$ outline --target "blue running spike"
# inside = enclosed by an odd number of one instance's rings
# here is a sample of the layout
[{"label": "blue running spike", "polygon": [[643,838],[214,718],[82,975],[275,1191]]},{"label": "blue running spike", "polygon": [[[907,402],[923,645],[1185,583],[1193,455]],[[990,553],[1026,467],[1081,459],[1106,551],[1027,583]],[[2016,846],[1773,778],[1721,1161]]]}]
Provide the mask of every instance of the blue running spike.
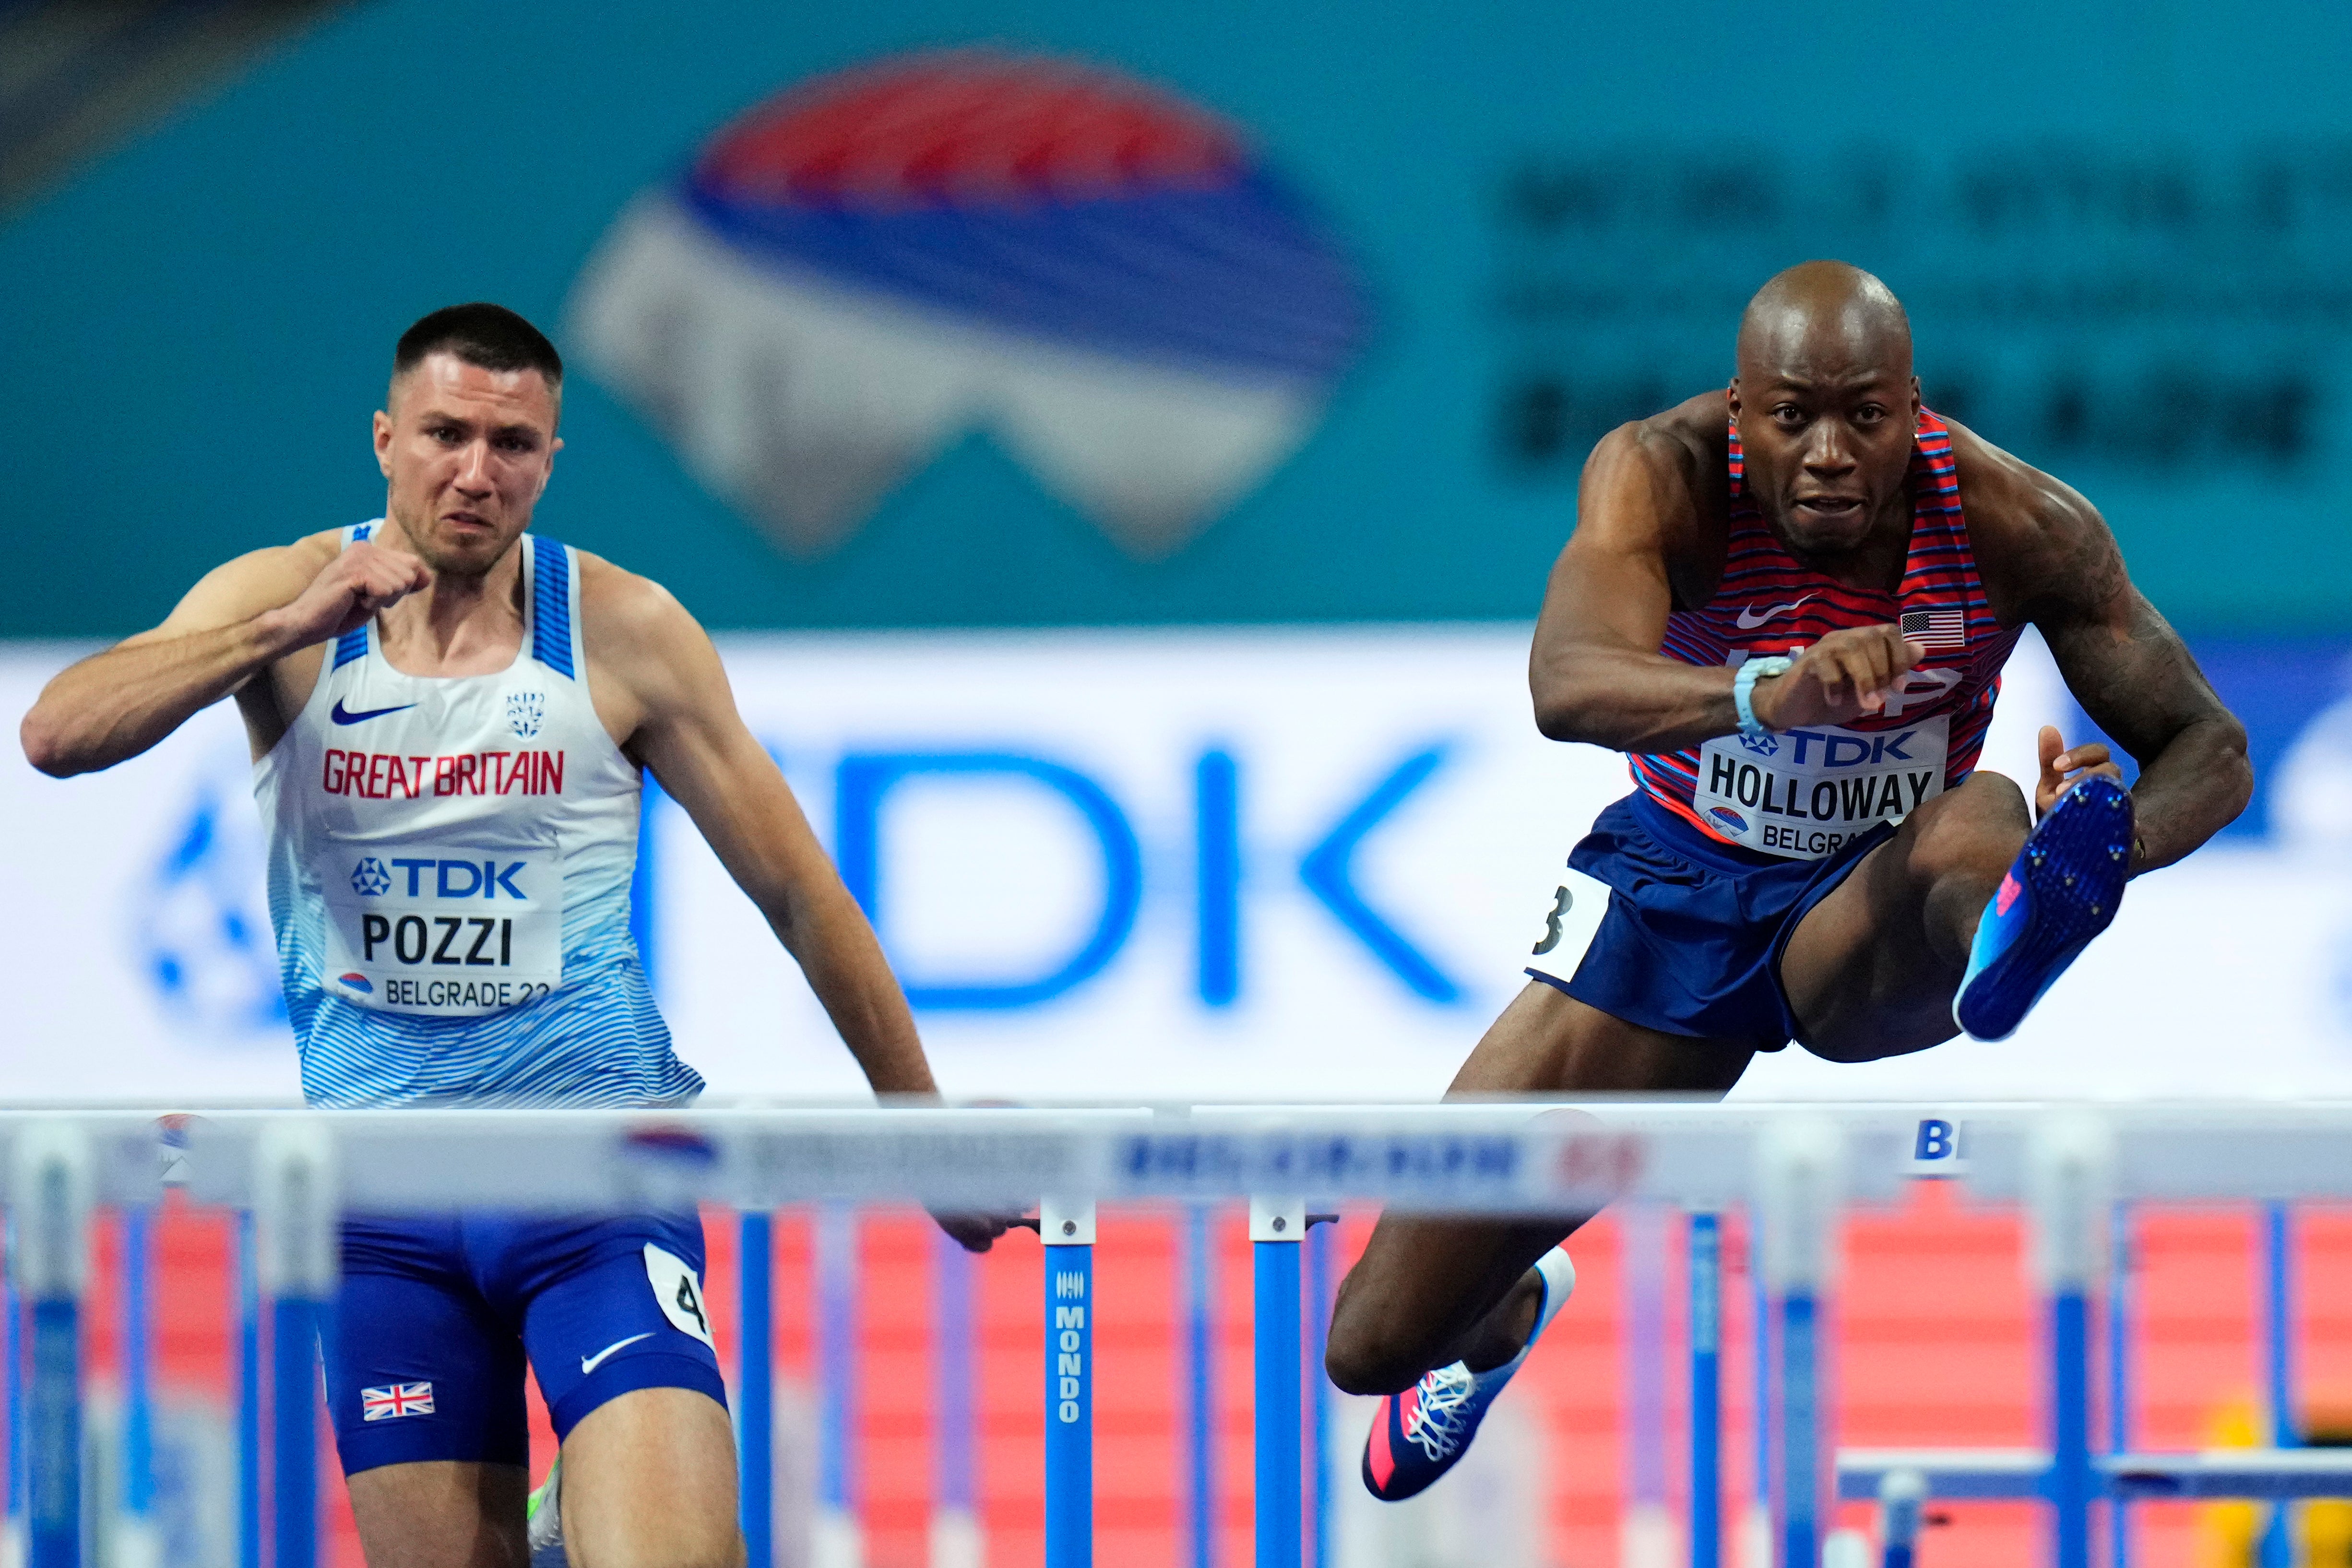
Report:
[{"label": "blue running spike", "polygon": [[1368,1437],[1360,1471],[1367,1489],[1377,1499],[1394,1502],[1417,1495],[1451,1469],[1466,1450],[1487,1409],[1526,1360],[1538,1338],[1574,1289],[1575,1269],[1565,1251],[1555,1247],[1534,1266],[1544,1293],[1528,1341],[1511,1360],[1485,1373],[1472,1373],[1460,1360],[1426,1373],[1408,1390],[1381,1397]]},{"label": "blue running spike", "polygon": [[1983,911],[1953,1008],[1954,1022],[1974,1038],[1990,1041],[2008,1037],[2055,980],[2115,917],[2127,879],[2135,821],[2129,794],[2104,776],[2086,777],[2063,795],[2036,827]]}]

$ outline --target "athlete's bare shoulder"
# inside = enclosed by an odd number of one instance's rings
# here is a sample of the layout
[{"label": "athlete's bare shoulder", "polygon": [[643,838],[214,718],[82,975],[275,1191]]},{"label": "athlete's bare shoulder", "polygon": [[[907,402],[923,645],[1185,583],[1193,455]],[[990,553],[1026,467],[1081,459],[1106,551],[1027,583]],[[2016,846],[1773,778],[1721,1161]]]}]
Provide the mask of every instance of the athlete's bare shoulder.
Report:
[{"label": "athlete's bare shoulder", "polygon": [[2064,482],[1987,441],[1965,426],[1948,419],[1964,519],[1989,601],[2002,625],[2016,625],[2039,618],[2056,606],[2091,607],[2104,605],[2129,588],[2124,561],[2111,531],[2094,504]]},{"label": "athlete's bare shoulder", "polygon": [[1621,426],[1599,442],[1586,466],[1580,489],[1578,536],[1588,544],[1618,552],[1655,557],[1664,563],[1676,608],[1705,603],[1721,572],[1728,503],[1728,412],[1726,393],[1715,390],[1646,418]]},{"label": "athlete's bare shoulder", "polygon": [[588,663],[592,700],[607,730],[625,749],[648,721],[669,717],[714,700],[732,703],[722,668],[707,633],[677,599],[662,584],[585,551],[579,551],[582,637]]},{"label": "athlete's bare shoulder", "polygon": [[593,658],[603,653],[631,656],[657,653],[664,642],[689,630],[698,634],[699,626],[671,593],[658,583],[586,551],[578,549],[583,635]]},{"label": "athlete's bare shoulder", "polygon": [[1639,432],[1654,455],[1669,460],[1693,481],[1695,489],[1727,490],[1727,467],[1729,420],[1727,395],[1723,389],[1716,389],[1696,395],[1630,426]]},{"label": "athlete's bare shoulder", "polygon": [[334,558],[340,544],[340,530],[306,536],[288,545],[266,547],[239,555],[208,572],[186,593],[161,626],[125,640],[135,643],[230,626],[293,601]]},{"label": "athlete's bare shoulder", "polygon": [[1701,395],[1655,415],[1618,426],[1601,440],[1587,462],[1588,479],[1598,472],[1616,477],[1639,476],[1643,491],[1662,500],[1682,503],[1695,520],[1708,510],[1719,517],[1727,491],[1727,406],[1725,393],[1717,391]]}]

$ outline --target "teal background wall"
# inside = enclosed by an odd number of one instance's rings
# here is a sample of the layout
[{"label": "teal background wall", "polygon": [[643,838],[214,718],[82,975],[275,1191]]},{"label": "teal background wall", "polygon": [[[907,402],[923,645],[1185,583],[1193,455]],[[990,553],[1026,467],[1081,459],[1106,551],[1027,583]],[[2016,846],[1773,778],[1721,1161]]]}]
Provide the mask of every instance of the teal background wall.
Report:
[{"label": "teal background wall", "polygon": [[155,128],[0,224],[1,637],[112,635],[152,624],[203,569],[234,552],[373,514],[382,497],[366,441],[393,337],[418,313],[457,299],[494,297],[551,324],[588,250],[632,194],[668,179],[718,126],[793,81],[908,48],[979,41],[1101,60],[1229,116],[1312,205],[1361,270],[1379,315],[1370,344],[1300,454],[1172,559],[1134,562],[977,437],[912,479],[835,555],[795,562],[697,485],[638,418],[583,376],[568,395],[564,452],[540,526],[663,579],[715,627],[1525,617],[1573,520],[1576,460],[1606,422],[1722,380],[1738,301],[1771,270],[1814,254],[1839,254],[1880,270],[1912,306],[1928,395],[2102,503],[2150,595],[2192,630],[2321,633],[2341,626],[2352,563],[2332,381],[2352,332],[2352,131],[2341,114],[2352,13],[2342,6],[1990,3],[1966,9],[1597,5],[1498,0],[1475,7],[1141,0],[668,7],[512,3],[478,10],[379,0],[308,35],[210,101]]}]

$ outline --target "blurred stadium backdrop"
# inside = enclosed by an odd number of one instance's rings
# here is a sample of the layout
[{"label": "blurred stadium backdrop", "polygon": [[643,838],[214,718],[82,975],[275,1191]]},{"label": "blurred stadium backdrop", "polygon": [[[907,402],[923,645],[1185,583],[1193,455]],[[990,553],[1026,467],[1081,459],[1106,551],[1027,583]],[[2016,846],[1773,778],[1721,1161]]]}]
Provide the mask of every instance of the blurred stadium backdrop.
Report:
[{"label": "blurred stadium backdrop", "polygon": [[[1475,7],[897,0],[855,7],[60,3],[0,3],[0,708],[17,714],[62,662],[157,620],[211,563],[381,510],[365,432],[399,329],[439,304],[494,298],[548,325],[570,359],[562,457],[537,528],[662,580],[718,635],[740,700],[878,921],[950,1092],[969,1097],[1427,1098],[1517,983],[1554,861],[1625,784],[1621,760],[1536,737],[1522,682],[1527,634],[1589,444],[1612,425],[1724,381],[1738,308],[1779,267],[1832,254],[1879,271],[1910,308],[1927,402],[2085,490],[2252,734],[2259,789],[2245,818],[2187,865],[2137,886],[2117,925],[2011,1041],[1834,1070],[1794,1052],[1759,1063],[1740,1095],[1953,1097],[2352,1092],[2352,453],[2336,390],[2352,338],[2352,12],[2323,5],[1980,5],[1961,13],[1489,4]],[[138,763],[65,784],[0,757],[0,974],[8,1100],[292,1097],[241,733],[216,710]],[[1955,1251],[1856,1235],[1855,1322],[1877,1325],[1847,1372],[1864,1440],[2026,1439],[2029,1328],[2002,1219],[1938,1211]],[[639,931],[683,1053],[723,1096],[845,1096],[855,1075],[786,961],[673,804],[648,804]],[[1539,1525],[1459,1561],[1566,1567],[1612,1560],[1627,1446],[1604,1226],[1580,1349],[1550,1349],[1520,1487],[1543,1494]],[[2185,1444],[2226,1438],[2255,1381],[2240,1307],[2243,1227],[2228,1215],[2151,1230],[2149,1434]],[[879,1326],[866,1397],[872,1562],[916,1563],[921,1400],[920,1324]],[[2352,1405],[2352,1326],[2326,1290],[2352,1275],[2352,1231],[2314,1226],[2305,1324],[2310,1422]],[[1103,1521],[1171,1563],[1178,1517],[1161,1459],[1172,1371],[1129,1417],[1137,1500]],[[2020,649],[1986,764],[2021,772],[2037,723],[2088,731],[2032,638]],[[1034,1432],[1005,1426],[999,1479],[998,1568],[1034,1560]],[[2228,1563],[2230,1523],[2154,1510],[2151,1562]],[[1932,1563],[2020,1561],[2023,1516],[1976,1509]],[[207,1398],[218,1347],[194,1315],[163,1366]],[[1361,1548],[1363,1563],[1453,1563],[1437,1528]],[[868,1236],[877,1270],[923,1268],[918,1231],[886,1221]],[[173,1279],[214,1279],[218,1242],[188,1231]],[[1171,1325],[1157,1321],[1119,1355],[1169,1363]],[[1167,1268],[1168,1234],[1143,1226],[1139,1268]]]}]

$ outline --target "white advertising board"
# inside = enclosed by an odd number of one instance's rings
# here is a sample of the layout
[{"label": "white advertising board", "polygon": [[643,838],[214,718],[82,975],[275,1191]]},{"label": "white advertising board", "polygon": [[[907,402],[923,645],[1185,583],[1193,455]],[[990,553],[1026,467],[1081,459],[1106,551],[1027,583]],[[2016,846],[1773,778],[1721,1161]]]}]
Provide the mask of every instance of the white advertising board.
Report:
[{"label": "white advertising board", "polygon": [[[868,904],[913,999],[943,1086],[957,1097],[1348,1100],[1433,1097],[1519,985],[1566,853],[1599,809],[1628,788],[1622,757],[1541,740],[1528,720],[1523,626],[740,637],[721,641],[739,702]],[[0,764],[0,984],[8,995],[4,1098],[164,1101],[294,1097],[297,1080],[277,990],[242,732],[224,705],[138,761],[89,779],[46,780],[11,752]],[[2133,887],[2119,920],[2008,1043],[1958,1043],[1864,1068],[1825,1065],[1795,1049],[1758,1061],[1741,1097],[2352,1094],[2352,1021],[2343,955],[2352,951],[2351,789],[2337,783],[2352,716],[2321,713],[2281,770],[2271,838],[2232,838]],[[791,962],[672,801],[651,812],[651,964],[681,1051],[720,1097],[842,1097],[861,1082]],[[2072,713],[2045,655],[2030,637],[2013,664],[1984,765],[2026,777],[2035,728]],[[45,644],[0,651],[0,706],[21,714],[48,674],[82,650]]]}]

